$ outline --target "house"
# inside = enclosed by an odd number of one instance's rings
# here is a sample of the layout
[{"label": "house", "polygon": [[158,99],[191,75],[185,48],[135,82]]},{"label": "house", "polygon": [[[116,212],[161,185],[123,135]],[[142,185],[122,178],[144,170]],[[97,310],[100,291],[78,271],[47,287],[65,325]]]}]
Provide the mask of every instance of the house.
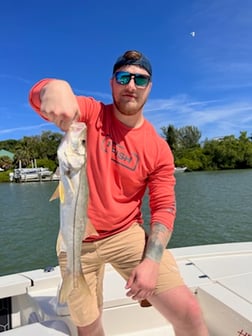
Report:
[{"label": "house", "polygon": [[13,162],[14,154],[6,150],[2,149],[0,151],[0,157],[6,156],[9,157]]}]

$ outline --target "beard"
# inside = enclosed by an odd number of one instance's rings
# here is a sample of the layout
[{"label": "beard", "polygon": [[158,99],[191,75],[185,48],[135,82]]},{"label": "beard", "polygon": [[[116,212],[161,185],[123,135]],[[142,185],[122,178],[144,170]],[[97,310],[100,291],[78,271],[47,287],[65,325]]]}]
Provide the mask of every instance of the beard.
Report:
[{"label": "beard", "polygon": [[131,101],[123,101],[125,100],[118,98],[117,100],[114,94],[112,94],[113,100],[113,102],[116,108],[122,115],[129,116],[133,116],[137,114],[142,111],[147,99],[147,98],[142,101],[138,102],[137,100]]}]

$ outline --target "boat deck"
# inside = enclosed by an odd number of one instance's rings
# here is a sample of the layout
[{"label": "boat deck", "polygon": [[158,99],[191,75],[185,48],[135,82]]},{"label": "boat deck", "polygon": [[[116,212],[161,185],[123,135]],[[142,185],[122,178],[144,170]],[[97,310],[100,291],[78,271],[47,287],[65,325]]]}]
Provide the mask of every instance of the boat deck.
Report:
[{"label": "boat deck", "polygon": [[[252,242],[239,243],[179,248],[171,250],[176,259],[185,282],[195,294],[202,308],[211,336],[252,336]],[[59,266],[50,272],[39,270],[0,277],[0,299],[4,300],[10,296],[12,311],[10,315],[12,330],[4,331],[3,335],[15,336],[24,335],[77,335],[75,328],[72,324],[66,306],[60,306],[57,302],[56,296],[60,278]],[[136,302],[125,296],[124,281],[108,264],[106,268],[104,284],[104,305],[103,318],[106,334],[112,336],[116,335],[125,336],[158,335],[174,336],[173,328],[153,307],[143,308]]]}]

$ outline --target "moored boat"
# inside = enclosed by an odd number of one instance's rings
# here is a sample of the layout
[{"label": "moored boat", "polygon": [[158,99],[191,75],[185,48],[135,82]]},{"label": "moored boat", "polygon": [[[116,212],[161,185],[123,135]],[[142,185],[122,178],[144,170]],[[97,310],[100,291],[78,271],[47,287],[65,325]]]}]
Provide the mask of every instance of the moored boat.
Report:
[{"label": "moored boat", "polygon": [[9,175],[10,182],[32,182],[37,181],[50,180],[53,174],[54,173],[47,168],[40,167],[38,168],[21,168],[13,169],[15,170],[11,173]]},{"label": "moored boat", "polygon": [[51,172],[48,167],[37,167],[37,161],[35,160],[31,162],[32,166],[31,168],[24,168],[22,167],[22,163],[23,162],[19,161],[19,167],[13,170],[13,172],[9,173],[9,181],[12,182],[27,182],[46,181],[59,180],[59,177],[56,171],[54,174],[52,170]]},{"label": "moored boat", "polygon": [[187,169],[187,167],[175,167],[175,173],[181,173],[186,171]]},{"label": "moored boat", "polygon": [[[201,306],[211,336],[250,336],[252,332],[252,242],[196,246],[171,249],[186,283],[195,295]],[[0,277],[0,314],[1,318],[0,327],[3,332],[3,336],[34,335],[68,335],[77,336],[76,329],[71,322],[67,307],[58,304],[57,297],[57,292],[61,279],[59,267],[56,267],[10,275]],[[131,336],[145,336],[149,335],[162,336],[174,336],[173,328],[153,307],[143,308],[136,302],[125,296],[124,280],[107,264],[104,282],[104,300],[103,319],[106,335]]]}]

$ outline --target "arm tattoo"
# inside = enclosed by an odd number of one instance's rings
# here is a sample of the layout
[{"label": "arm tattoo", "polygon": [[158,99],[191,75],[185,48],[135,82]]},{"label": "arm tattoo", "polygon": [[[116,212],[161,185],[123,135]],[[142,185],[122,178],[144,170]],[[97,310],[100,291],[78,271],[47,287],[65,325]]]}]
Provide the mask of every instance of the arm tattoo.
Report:
[{"label": "arm tattoo", "polygon": [[155,261],[159,263],[161,260],[163,253],[164,249],[165,249],[171,236],[171,232],[168,230],[166,226],[160,223],[154,223],[152,226],[151,232],[148,238],[147,244],[146,246],[145,257],[146,257]]}]

